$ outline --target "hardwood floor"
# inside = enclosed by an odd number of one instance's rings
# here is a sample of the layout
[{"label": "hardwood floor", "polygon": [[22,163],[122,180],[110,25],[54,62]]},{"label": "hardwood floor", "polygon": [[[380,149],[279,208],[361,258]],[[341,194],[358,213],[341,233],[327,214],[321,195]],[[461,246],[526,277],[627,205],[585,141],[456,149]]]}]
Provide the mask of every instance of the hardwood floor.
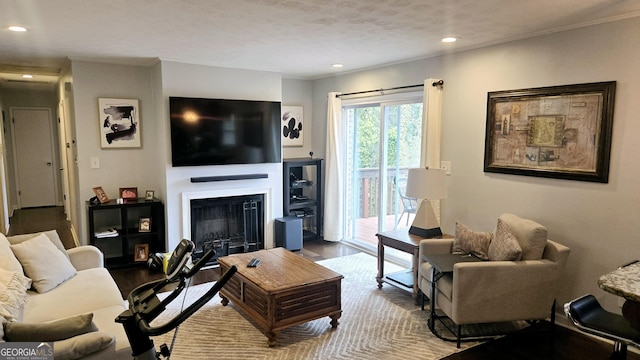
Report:
[{"label": "hardwood floor", "polygon": [[41,207],[39,208],[32,208],[15,210],[10,220],[9,236],[14,235],[31,233],[51,230],[56,229],[63,244],[68,249],[76,246],[71,234],[70,223],[66,221],[63,207]]},{"label": "hardwood floor", "polygon": [[[545,338],[543,333],[541,338],[525,333],[520,335],[504,337],[453,355],[447,358],[453,360],[478,360],[511,359],[543,360],[552,359],[602,359],[607,358],[613,346],[575,331],[571,331],[558,326],[552,338]],[[56,229],[66,248],[75,247],[71,234],[69,224],[65,219],[63,209],[59,207],[48,207],[17,210],[10,219],[10,228],[9,235],[15,235]],[[360,251],[344,244],[318,240],[304,242],[304,249],[295,253],[316,261],[354,254]],[[110,271],[125,298],[132,289],[139,285],[163,277],[161,273],[150,271],[145,265],[135,267]],[[196,283],[216,280],[219,275],[217,269],[208,269],[201,272],[194,277]],[[628,359],[640,359],[637,353],[630,352]],[[377,285],[372,278],[372,287]]]},{"label": "hardwood floor", "polygon": [[[135,267],[112,270],[110,271],[120,289],[124,299],[134,288],[144,283],[162,278],[163,274],[159,272],[154,272],[150,270],[145,266],[137,266]],[[359,253],[360,251],[352,247],[339,243],[325,241],[321,239],[305,241],[303,249],[294,253],[301,255],[315,261]],[[220,274],[218,267],[214,268],[202,270],[194,276],[193,283],[194,284],[218,280]]]}]

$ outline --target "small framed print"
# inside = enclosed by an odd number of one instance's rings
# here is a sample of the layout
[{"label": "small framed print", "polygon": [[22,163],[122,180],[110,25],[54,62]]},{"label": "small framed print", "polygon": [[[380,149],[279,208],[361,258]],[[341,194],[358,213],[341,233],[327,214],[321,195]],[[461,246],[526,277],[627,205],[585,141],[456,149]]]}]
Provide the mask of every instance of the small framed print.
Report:
[{"label": "small framed print", "polygon": [[149,249],[149,245],[147,244],[136,244],[134,248],[134,261],[138,262],[147,261],[148,259]]},{"label": "small framed print", "polygon": [[146,190],[145,193],[145,201],[153,201],[154,197],[154,190]]},{"label": "small framed print", "polygon": [[137,200],[138,196],[136,187],[128,187],[126,188],[119,188],[120,198],[125,199],[123,200],[128,201]]},{"label": "small framed print", "polygon": [[97,186],[99,187],[95,187],[92,189],[96,196],[98,200],[101,204],[109,202],[110,200],[109,198],[101,186]]},{"label": "small framed print", "polygon": [[141,217],[139,218],[138,231],[141,232],[151,232],[151,218],[149,217]]}]

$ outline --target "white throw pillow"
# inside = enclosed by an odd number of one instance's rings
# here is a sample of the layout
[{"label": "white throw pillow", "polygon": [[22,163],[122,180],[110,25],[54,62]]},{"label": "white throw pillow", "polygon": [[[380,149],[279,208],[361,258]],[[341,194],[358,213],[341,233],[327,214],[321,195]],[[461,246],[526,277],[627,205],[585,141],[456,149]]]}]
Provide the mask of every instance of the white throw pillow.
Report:
[{"label": "white throw pillow", "polygon": [[10,243],[6,237],[0,232],[0,268],[10,271],[19,273],[20,275],[24,275],[22,266],[11,250]]},{"label": "white throw pillow", "polygon": [[12,250],[24,268],[25,275],[31,278],[33,282],[33,286],[37,292],[42,293],[49,291],[68,279],[74,276],[77,272],[69,260],[49,239],[45,234],[40,234],[33,238],[15,245],[11,245]]},{"label": "white throw pillow", "polygon": [[48,231],[10,236],[7,239],[11,245],[15,245],[31,239],[42,234],[46,235],[53,244],[68,258],[70,258],[56,230],[50,230]]}]

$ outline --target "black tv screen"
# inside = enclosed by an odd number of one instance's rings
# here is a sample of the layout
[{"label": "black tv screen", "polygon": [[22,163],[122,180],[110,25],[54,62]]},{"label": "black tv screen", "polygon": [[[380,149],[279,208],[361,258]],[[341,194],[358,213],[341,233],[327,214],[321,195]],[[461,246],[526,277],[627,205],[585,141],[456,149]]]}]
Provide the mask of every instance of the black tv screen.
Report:
[{"label": "black tv screen", "polygon": [[172,166],[186,166],[273,163],[281,163],[281,141],[279,127],[281,108],[281,102],[241,100],[169,97],[172,162]]}]

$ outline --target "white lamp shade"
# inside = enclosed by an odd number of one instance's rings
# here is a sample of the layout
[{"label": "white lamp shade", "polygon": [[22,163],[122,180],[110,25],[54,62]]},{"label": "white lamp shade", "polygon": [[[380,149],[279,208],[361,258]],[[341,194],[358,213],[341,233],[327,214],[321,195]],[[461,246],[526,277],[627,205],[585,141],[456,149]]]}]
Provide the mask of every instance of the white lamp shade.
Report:
[{"label": "white lamp shade", "polygon": [[427,199],[432,200],[443,199],[447,197],[447,193],[445,179],[446,174],[445,170],[439,169],[416,168],[408,170],[407,186],[406,191],[406,196],[418,199]]}]

